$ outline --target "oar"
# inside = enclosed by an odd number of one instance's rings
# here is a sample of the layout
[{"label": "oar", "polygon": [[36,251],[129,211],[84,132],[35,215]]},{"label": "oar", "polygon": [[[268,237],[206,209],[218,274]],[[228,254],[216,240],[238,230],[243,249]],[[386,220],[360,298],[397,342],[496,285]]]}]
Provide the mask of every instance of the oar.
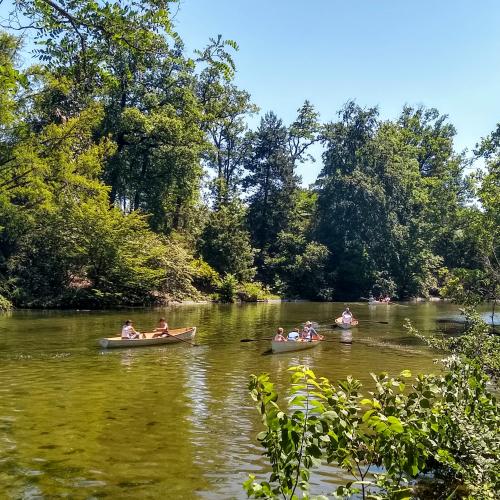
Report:
[{"label": "oar", "polygon": [[[172,334],[167,332],[163,332],[162,335],[164,334],[177,340],[179,340],[182,342],[186,342],[186,344],[192,345],[193,347],[197,347],[201,344],[193,344],[193,342],[189,342],[189,340],[182,339],[176,335],[172,335]],[[158,332],[146,332],[148,333],[144,333],[144,335],[148,335],[150,333],[160,333]],[[181,335],[182,335],[182,333],[178,334]]]},{"label": "oar", "polygon": [[172,337],[176,339],[186,343],[194,347],[200,346],[198,345],[200,344],[196,344],[188,341],[184,339],[180,338],[176,335],[173,335],[167,332],[163,332],[170,337]]},{"label": "oar", "polygon": [[260,341],[267,340],[271,340],[275,337],[267,337],[265,338],[261,338],[257,339],[247,338],[241,339],[240,342],[247,342]]}]

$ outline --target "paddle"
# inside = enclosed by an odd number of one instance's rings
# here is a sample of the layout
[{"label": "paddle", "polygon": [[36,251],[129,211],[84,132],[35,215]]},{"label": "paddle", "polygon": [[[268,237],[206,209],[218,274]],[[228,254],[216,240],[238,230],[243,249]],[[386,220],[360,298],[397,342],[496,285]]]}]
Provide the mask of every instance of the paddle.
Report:
[{"label": "paddle", "polygon": [[186,343],[194,347],[200,346],[197,344],[193,343],[181,338],[178,337],[180,336],[169,334],[171,333],[165,332],[164,332],[167,336],[172,337],[178,340]]},{"label": "paddle", "polygon": [[240,339],[240,342],[247,342],[260,341],[267,340],[271,340],[275,337],[265,337],[267,338],[254,339],[248,338]]},{"label": "paddle", "polygon": [[[174,339],[179,340],[182,342],[186,342],[186,344],[192,345],[193,347],[197,347],[201,344],[193,344],[193,342],[189,342],[189,340],[182,339],[177,335],[172,335],[172,334],[167,332],[163,332],[162,335],[168,335],[169,337],[173,337]],[[155,334],[160,332],[147,332]],[[147,333],[141,333],[141,335],[147,335]],[[158,338],[160,337],[155,337]]]},{"label": "paddle", "polygon": [[367,320],[358,320],[358,322],[369,322],[383,324],[389,324],[389,322],[387,321],[383,321]]}]

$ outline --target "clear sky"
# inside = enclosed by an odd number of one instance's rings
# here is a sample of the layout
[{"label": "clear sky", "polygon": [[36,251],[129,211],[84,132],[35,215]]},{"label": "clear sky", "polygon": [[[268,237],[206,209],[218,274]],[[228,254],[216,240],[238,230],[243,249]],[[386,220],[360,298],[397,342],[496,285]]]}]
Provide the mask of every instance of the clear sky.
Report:
[{"label": "clear sky", "polygon": [[[480,138],[491,132],[500,118],[500,0],[311,0],[305,3],[294,0],[182,0],[175,20],[177,28],[185,42],[188,53],[205,46],[209,37],[220,34],[237,42],[241,48],[235,56],[238,85],[249,91],[262,112],[273,110],[288,123],[294,118],[296,109],[308,98],[320,112],[324,121],[334,120],[341,106],[350,98],[363,106],[379,105],[382,118],[396,118],[404,104],[432,106],[449,115],[458,132],[456,150],[471,149]],[[320,162],[299,167],[305,185],[314,181],[321,166]],[[0,14],[4,13],[10,1],[4,0],[0,6]]]},{"label": "clear sky", "polygon": [[[237,83],[251,93],[254,101],[264,111],[273,110],[287,122],[292,120],[296,110],[305,99],[309,99],[321,113],[322,120],[336,119],[336,113],[349,98],[364,106],[378,105],[383,118],[395,118],[405,103],[412,105],[423,104],[448,114],[458,133],[456,141],[457,150],[474,147],[479,138],[488,134],[500,120],[500,0],[311,0],[305,3],[294,0],[182,0],[176,19],[177,29],[185,41],[188,50],[204,46],[209,36],[220,34],[237,42],[241,48],[235,57],[238,69]],[[320,168],[320,162],[298,168],[306,184],[314,180]]]}]

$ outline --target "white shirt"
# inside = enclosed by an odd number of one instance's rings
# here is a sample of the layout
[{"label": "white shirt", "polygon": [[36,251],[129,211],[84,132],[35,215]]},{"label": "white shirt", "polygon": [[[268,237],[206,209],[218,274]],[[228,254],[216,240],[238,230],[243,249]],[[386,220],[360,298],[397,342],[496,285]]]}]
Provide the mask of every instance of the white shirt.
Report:
[{"label": "white shirt", "polygon": [[343,323],[351,323],[352,319],[352,314],[347,312],[343,312],[342,315],[342,319]]},{"label": "white shirt", "polygon": [[121,338],[125,338],[130,339],[133,335],[133,327],[130,325],[126,325],[122,327]]},{"label": "white shirt", "polygon": [[293,331],[289,333],[288,334],[288,340],[297,340],[299,337],[299,333],[294,331]]}]

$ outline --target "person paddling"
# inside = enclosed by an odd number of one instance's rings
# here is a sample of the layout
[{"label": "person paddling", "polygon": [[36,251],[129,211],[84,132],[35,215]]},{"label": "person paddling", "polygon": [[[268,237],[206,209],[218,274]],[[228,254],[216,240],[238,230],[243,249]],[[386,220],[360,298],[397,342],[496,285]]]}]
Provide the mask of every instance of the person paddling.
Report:
[{"label": "person paddling", "polygon": [[168,336],[169,332],[168,325],[165,319],[166,318],[161,317],[159,321],[158,326],[154,330],[155,333],[153,334],[152,338],[164,337]]},{"label": "person paddling", "polygon": [[351,311],[350,311],[349,307],[346,307],[342,314],[342,322],[345,324],[351,324],[354,318]]}]

